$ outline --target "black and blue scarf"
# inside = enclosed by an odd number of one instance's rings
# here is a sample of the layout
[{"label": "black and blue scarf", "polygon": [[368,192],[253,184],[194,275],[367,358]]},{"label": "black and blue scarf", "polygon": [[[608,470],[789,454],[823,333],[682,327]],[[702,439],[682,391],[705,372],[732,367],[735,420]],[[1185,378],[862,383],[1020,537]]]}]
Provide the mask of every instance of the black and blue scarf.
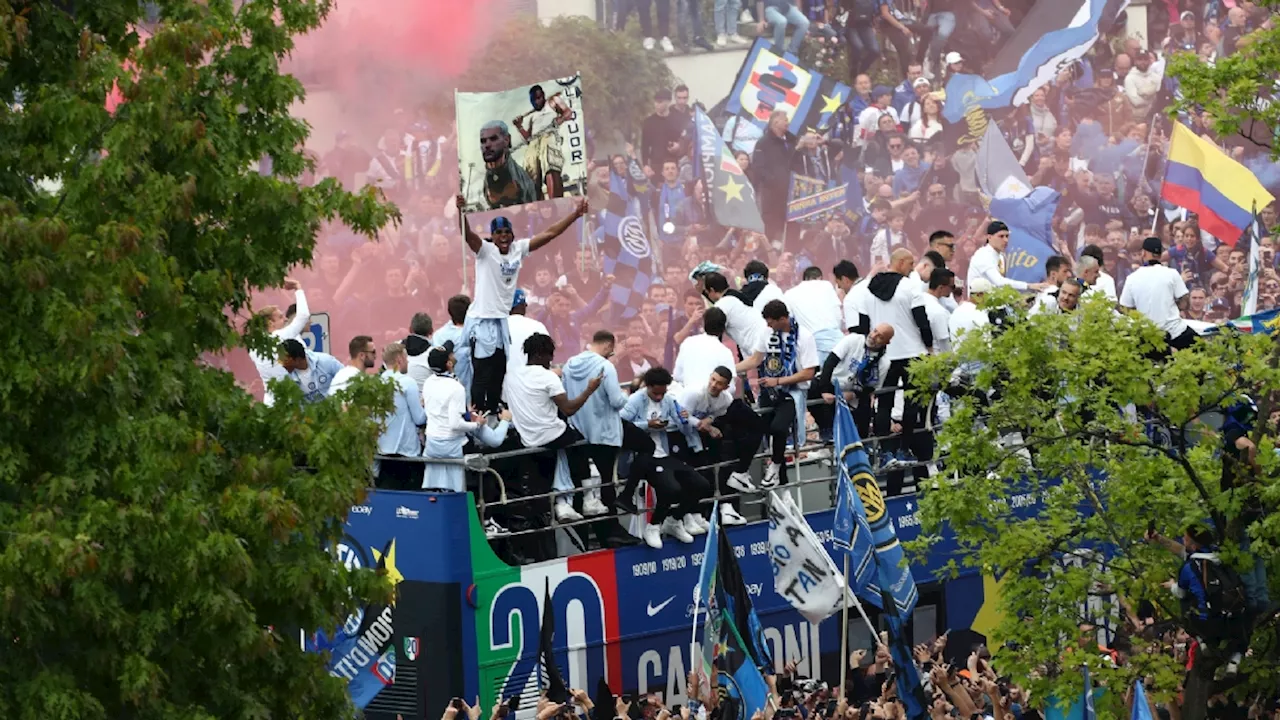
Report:
[{"label": "black and blue scarf", "polygon": [[791,329],[785,333],[774,331],[780,340],[780,348],[776,358],[771,354],[766,359],[760,371],[761,376],[779,378],[794,375],[797,371],[798,354],[797,350],[799,325],[793,315],[789,318]]}]

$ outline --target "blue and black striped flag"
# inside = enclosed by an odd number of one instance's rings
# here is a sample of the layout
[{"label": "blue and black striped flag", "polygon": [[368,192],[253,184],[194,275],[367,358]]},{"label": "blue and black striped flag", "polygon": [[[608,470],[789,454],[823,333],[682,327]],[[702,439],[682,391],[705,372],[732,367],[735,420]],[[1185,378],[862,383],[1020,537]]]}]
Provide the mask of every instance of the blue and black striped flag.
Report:
[{"label": "blue and black striped flag", "polygon": [[637,316],[654,277],[653,260],[638,198],[632,197],[625,178],[610,172],[610,196],[606,207],[601,214],[601,225],[597,236],[601,246],[604,274],[615,275],[615,281],[609,292],[614,320]]}]

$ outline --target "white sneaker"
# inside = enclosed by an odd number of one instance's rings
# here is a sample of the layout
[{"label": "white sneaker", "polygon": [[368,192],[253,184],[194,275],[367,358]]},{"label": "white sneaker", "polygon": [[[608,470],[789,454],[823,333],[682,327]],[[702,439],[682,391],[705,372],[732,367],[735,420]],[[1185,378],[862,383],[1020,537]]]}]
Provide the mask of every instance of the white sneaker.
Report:
[{"label": "white sneaker", "polygon": [[778,486],[780,481],[780,465],[771,462],[766,464],[765,475],[761,483],[761,487],[765,489],[770,489]]},{"label": "white sneaker", "polygon": [[723,525],[730,526],[742,525],[747,524],[747,520],[740,515],[735,508],[729,505],[722,505],[720,509],[720,520]]},{"label": "white sneaker", "polygon": [[661,549],[663,546],[660,530],[657,525],[649,524],[642,530],[642,539],[648,546],[654,549]]},{"label": "white sneaker", "polygon": [[670,53],[674,53],[675,49],[669,37],[665,37],[661,38],[660,44],[664,52]]},{"label": "white sneaker", "polygon": [[566,502],[556,502],[554,512],[555,520],[562,523],[579,521],[584,519],[582,515],[576,511],[570,503]]},{"label": "white sneaker", "polygon": [[650,37],[646,37],[643,41],[643,48],[646,50],[653,50],[655,46],[655,42],[654,38]]},{"label": "white sneaker", "polygon": [[726,483],[728,486],[740,492],[749,493],[758,491],[751,478],[750,474],[746,472],[734,472],[727,478]]},{"label": "white sneaker", "polygon": [[699,517],[692,513],[684,515],[683,526],[686,532],[691,536],[698,536],[706,533],[706,531],[699,522]]},{"label": "white sneaker", "polygon": [[730,43],[737,44],[748,44],[750,41],[746,38],[735,32],[728,38]]},{"label": "white sneaker", "polygon": [[584,500],[583,509],[583,514],[587,516],[598,516],[607,514],[610,511],[603,504],[599,498],[594,496],[589,496]]},{"label": "white sneaker", "polygon": [[825,460],[830,460],[832,456],[832,453],[830,449],[824,447],[808,453],[807,458],[812,461]]},{"label": "white sneaker", "polygon": [[739,19],[741,23],[749,23],[753,22],[752,16],[749,10],[743,9]]},{"label": "white sneaker", "polygon": [[662,534],[673,537],[679,541],[687,544],[693,542],[693,537],[686,529],[681,521],[673,517],[669,517],[662,522],[660,530]]},{"label": "white sneaker", "polygon": [[700,514],[694,514],[694,518],[701,528],[704,533],[710,531],[710,524],[709,520],[704,517]]},{"label": "white sneaker", "polygon": [[492,518],[487,518],[483,525],[486,537],[491,540],[501,536],[510,535],[511,531],[500,524]]},{"label": "white sneaker", "polygon": [[722,33],[717,35],[715,42],[716,47],[726,47],[728,43],[727,35]]}]

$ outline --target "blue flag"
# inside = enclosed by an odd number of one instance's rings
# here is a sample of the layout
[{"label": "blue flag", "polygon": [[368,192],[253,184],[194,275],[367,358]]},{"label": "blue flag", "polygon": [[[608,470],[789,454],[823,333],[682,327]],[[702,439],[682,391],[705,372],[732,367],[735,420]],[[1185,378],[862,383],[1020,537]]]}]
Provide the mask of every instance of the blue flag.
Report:
[{"label": "blue flag", "polygon": [[654,276],[653,261],[638,199],[631,196],[626,179],[620,175],[610,172],[610,196],[606,207],[601,213],[601,224],[597,236],[603,256],[603,271],[616,277],[609,295],[615,320],[637,316]]},{"label": "blue flag", "polygon": [[753,607],[735,554],[727,533],[717,532],[716,582],[717,588],[714,603],[718,606],[720,631],[715,651],[721,671],[718,676],[730,697],[738,701],[738,717],[730,720],[747,720],[757,711],[764,709],[768,691],[760,671],[761,667],[772,667],[772,660],[763,633],[763,628]]},{"label": "blue flag", "polygon": [[1154,720],[1147,701],[1143,684],[1141,680],[1137,680],[1134,687],[1132,711],[1131,714],[1131,720]]},{"label": "blue flag", "polygon": [[[904,618],[898,614],[894,604],[886,591],[884,604],[887,609],[882,616],[887,624],[890,641],[889,647],[894,665],[897,695],[904,704],[906,719],[928,718],[929,701],[925,694],[912,654],[910,644],[907,638]],[[884,568],[883,564],[878,562],[882,573]],[[888,585],[887,579],[881,583]]]},{"label": "blue flag", "polygon": [[1083,711],[1082,720],[1098,720],[1094,706],[1093,689],[1089,670],[1087,665],[1082,665],[1083,675]]},{"label": "blue flag", "polygon": [[1046,187],[1037,187],[1024,198],[992,199],[990,203],[990,216],[1006,223],[1010,230],[1010,241],[1006,253],[1006,278],[1028,282],[1042,282],[1045,277],[1044,262],[1056,252],[1052,246],[1052,220],[1061,197],[1057,191]]},{"label": "blue flag", "polygon": [[[1000,50],[988,65],[989,78],[968,74],[956,74],[947,82],[943,116],[948,122],[957,123],[973,108],[994,110],[1025,105],[1034,91],[1054,81],[1060,70],[1069,67],[1087,53],[1099,36],[1099,25],[1112,19],[1104,16],[1108,0],[1056,0],[1050,3],[1037,3],[1019,25],[1015,34],[1002,43]],[[1113,5],[1115,12],[1128,3],[1124,0],[1118,9]]]},{"label": "blue flag", "polygon": [[719,535],[718,518],[718,502],[713,510],[704,548],[703,558],[698,583],[694,590],[693,604],[696,612],[701,611],[705,613],[703,639],[703,671],[710,677],[710,666],[723,652],[721,615],[719,605],[716,600],[717,591]]},{"label": "blue flag", "polygon": [[834,447],[839,449],[837,494],[833,528],[833,544],[836,550],[849,556],[848,586],[857,597],[877,607],[883,606],[875,557],[875,548],[871,532],[861,500],[853,488],[853,477],[865,475],[871,476],[870,482],[874,483],[870,465],[848,406],[837,383],[834,391],[838,399],[834,424]]},{"label": "blue flag", "polygon": [[[839,507],[835,517],[835,535],[847,538],[851,554],[860,546],[851,528],[858,527],[860,536],[869,531],[879,569],[872,568],[874,578],[867,587],[867,591],[858,595],[883,608],[881,599],[868,597],[872,592],[891,599],[900,617],[909,617],[919,599],[917,588],[888,513],[886,503],[877,483],[848,406],[839,402],[835,420],[835,447],[840,448],[838,465],[842,479],[847,477],[855,492],[847,498],[842,492],[837,499],[852,507],[852,520],[847,510],[843,527]],[[860,559],[851,555],[851,586],[856,587],[861,577],[852,571],[853,561]],[[837,387],[837,398],[842,396]]]}]

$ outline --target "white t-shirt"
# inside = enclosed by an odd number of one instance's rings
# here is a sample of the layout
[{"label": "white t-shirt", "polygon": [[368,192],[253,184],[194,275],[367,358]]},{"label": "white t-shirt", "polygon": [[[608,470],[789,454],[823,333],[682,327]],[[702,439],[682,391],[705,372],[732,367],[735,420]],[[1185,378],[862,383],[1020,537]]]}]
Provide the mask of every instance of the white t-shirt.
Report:
[{"label": "white t-shirt", "polygon": [[922,293],[924,305],[932,332],[935,352],[948,352],[951,348],[949,324],[951,314],[941,303],[940,299],[928,293]]},{"label": "white t-shirt", "polygon": [[725,414],[733,399],[729,391],[723,391],[717,396],[713,397],[704,383],[702,387],[688,387],[684,389],[678,399],[681,407],[689,413],[691,421],[695,423],[707,417],[716,418]]},{"label": "white t-shirt", "polygon": [[[838,383],[842,391],[853,389],[853,373],[867,354],[866,337],[857,333],[852,333],[842,338],[831,351],[839,360],[832,372],[832,379]],[[878,361],[878,381],[874,384],[879,387],[888,371],[889,361],[886,352],[882,352]]]},{"label": "white t-shirt", "polygon": [[963,334],[990,324],[990,319],[987,312],[979,309],[973,302],[967,301],[961,303],[951,315],[949,322],[950,340],[953,347],[963,340]]},{"label": "white t-shirt", "polygon": [[763,351],[768,342],[769,329],[759,311],[752,306],[748,306],[736,297],[727,295],[720,298],[714,305],[726,314],[726,333],[735,343],[744,357],[749,356],[755,352]]},{"label": "white t-shirt", "polygon": [[1100,271],[1097,281],[1091,289],[1095,288],[1104,293],[1111,301],[1117,301],[1117,295],[1116,284],[1113,277],[1104,271]]},{"label": "white t-shirt", "polygon": [[861,287],[867,282],[865,277],[854,284],[846,293],[842,302],[843,322],[843,326],[846,331],[857,326],[859,321],[859,314],[856,303]]},{"label": "white t-shirt", "polygon": [[558,417],[558,408],[552,398],[566,393],[561,378],[548,369],[541,366],[526,365],[508,370],[504,382],[503,399],[509,407],[513,421],[522,443],[527,447],[543,446],[558,438],[566,430],[566,423]]},{"label": "white t-shirt", "polygon": [[764,308],[767,303],[773,300],[785,300],[783,291],[777,284],[772,281],[768,281],[754,300],[752,306],[756,311],[762,313]]},{"label": "white t-shirt", "polygon": [[1175,270],[1163,265],[1147,265],[1137,269],[1128,276],[1119,301],[1123,307],[1136,309],[1171,336],[1176,337],[1185,331],[1188,326],[1181,316],[1176,301],[1188,294],[1188,289],[1180,274]]},{"label": "white t-shirt", "polygon": [[1041,313],[1056,314],[1059,310],[1057,302],[1057,296],[1058,288],[1051,288],[1043,291],[1038,294],[1032,307],[1029,314],[1037,314]]},{"label": "white t-shirt", "polygon": [[530,239],[513,241],[506,255],[501,254],[492,242],[484,241],[476,254],[475,267],[476,278],[474,298],[467,312],[469,318],[501,318],[509,315],[517,284],[518,274],[523,261],[530,254]]},{"label": "white t-shirt", "polygon": [[507,362],[508,372],[515,368],[527,365],[528,360],[523,348],[524,342],[535,333],[540,334],[551,335],[543,323],[523,315],[516,314],[508,317],[508,329],[511,343],[507,353]]},{"label": "white t-shirt", "polygon": [[912,313],[913,308],[924,307],[923,294],[919,292],[919,284],[902,275],[889,301],[882,301],[871,292],[869,283],[855,287],[854,305],[858,312],[868,316],[871,330],[881,323],[889,323],[894,329],[894,339],[889,345],[888,355],[891,361],[919,357],[927,352]]},{"label": "white t-shirt", "polygon": [[1026,290],[1029,285],[1025,282],[1006,278],[1002,269],[1003,265],[1003,255],[988,244],[977,249],[971,257],[966,280],[966,287],[973,287],[974,280],[981,278],[991,282],[993,286],[1010,286],[1020,290]]},{"label": "white t-shirt", "polygon": [[784,294],[784,301],[792,314],[803,327],[812,333],[822,330],[835,330],[843,334],[841,302],[834,286],[829,282],[821,279],[804,281],[793,287]]},{"label": "white t-shirt", "polygon": [[344,389],[358,376],[361,374],[361,370],[346,364],[344,367],[335,374],[329,386],[327,396],[331,396]]},{"label": "white t-shirt", "polygon": [[[821,364],[813,335],[801,326],[798,331],[796,339],[796,359],[794,372],[798,372],[807,368],[818,368]],[[770,331],[765,352],[765,357],[761,368],[769,368],[773,364],[782,371],[781,359],[784,340],[783,333]],[[786,389],[794,389],[807,390],[810,384],[809,380],[792,385],[782,386]],[[779,375],[775,372],[768,376],[776,377]]]},{"label": "white t-shirt", "polygon": [[731,371],[730,385],[726,393],[732,397],[736,382],[734,374],[735,361],[732,352],[716,337],[703,334],[688,337],[681,344],[677,353],[672,377],[682,385],[689,388],[705,388],[715,368],[722,366]]},{"label": "white t-shirt", "polygon": [[426,436],[432,438],[456,438],[475,430],[479,423],[465,420],[464,415],[467,410],[465,399],[465,391],[461,383],[453,378],[433,374],[424,380],[422,391],[422,398],[427,419]]}]

